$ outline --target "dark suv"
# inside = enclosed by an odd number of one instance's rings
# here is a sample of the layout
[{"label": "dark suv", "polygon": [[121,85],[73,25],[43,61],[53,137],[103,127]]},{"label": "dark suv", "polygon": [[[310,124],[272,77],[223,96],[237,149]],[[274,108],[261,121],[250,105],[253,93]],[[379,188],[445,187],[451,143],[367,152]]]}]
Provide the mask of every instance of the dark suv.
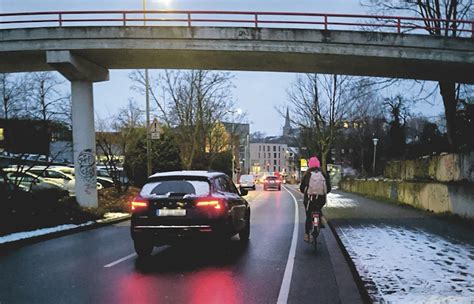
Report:
[{"label": "dark suv", "polygon": [[212,236],[222,238],[229,238],[238,233],[242,242],[248,242],[250,231],[250,208],[248,202],[242,197],[248,193],[245,189],[239,192],[230,178],[223,173],[200,171],[177,171],[154,174],[150,177],[138,196],[131,203],[132,214],[131,223],[131,234],[137,254],[141,256],[150,255],[155,245],[169,244],[181,239],[195,238],[202,236]]}]

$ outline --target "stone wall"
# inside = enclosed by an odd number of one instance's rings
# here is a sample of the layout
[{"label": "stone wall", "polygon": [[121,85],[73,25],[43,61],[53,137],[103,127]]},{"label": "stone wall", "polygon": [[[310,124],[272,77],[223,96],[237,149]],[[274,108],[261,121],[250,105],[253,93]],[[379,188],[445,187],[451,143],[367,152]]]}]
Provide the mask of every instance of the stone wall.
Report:
[{"label": "stone wall", "polygon": [[448,212],[465,217],[474,218],[474,188],[472,183],[448,183],[426,182],[411,182],[395,180],[382,180],[344,179],[340,184],[342,190],[399,203],[405,203],[421,209],[432,211],[438,213]]},{"label": "stone wall", "polygon": [[437,156],[430,156],[419,158],[414,160],[394,161],[388,163],[385,168],[384,173],[384,178],[399,179],[407,181],[428,181],[451,182],[465,181],[474,182],[474,152],[467,154],[445,154]]}]

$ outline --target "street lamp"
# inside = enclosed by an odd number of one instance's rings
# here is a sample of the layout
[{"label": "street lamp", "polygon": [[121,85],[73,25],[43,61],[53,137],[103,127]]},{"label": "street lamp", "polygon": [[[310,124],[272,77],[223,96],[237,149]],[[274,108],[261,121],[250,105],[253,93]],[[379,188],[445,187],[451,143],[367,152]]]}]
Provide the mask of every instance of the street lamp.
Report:
[{"label": "street lamp", "polygon": [[[232,127],[231,136],[231,142],[232,162],[232,168],[231,166],[232,174],[232,179],[235,183],[235,177],[236,179],[235,172],[235,158],[236,160],[235,153],[235,147],[234,143],[235,139],[235,134],[234,134],[236,130],[235,129],[234,114],[242,115],[242,109],[238,108],[239,109],[232,110],[228,110],[223,114],[230,113],[232,117],[232,121],[231,123]],[[240,143],[239,146],[240,148]]]},{"label": "street lamp", "polygon": [[[148,69],[145,69],[145,87],[146,109],[146,144],[147,166],[147,176],[150,176],[152,173],[151,149],[150,126],[150,112],[149,89],[149,74]],[[143,0],[143,25],[146,26],[146,0]]]},{"label": "street lamp", "polygon": [[376,150],[377,144],[379,139],[375,138],[371,139],[373,140],[374,149],[373,158],[373,172],[375,176],[375,172],[376,156]]}]

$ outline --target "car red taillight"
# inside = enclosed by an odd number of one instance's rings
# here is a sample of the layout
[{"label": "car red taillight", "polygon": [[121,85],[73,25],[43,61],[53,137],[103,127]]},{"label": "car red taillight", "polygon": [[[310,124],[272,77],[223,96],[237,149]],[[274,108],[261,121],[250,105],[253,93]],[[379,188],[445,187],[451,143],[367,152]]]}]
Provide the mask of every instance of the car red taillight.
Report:
[{"label": "car red taillight", "polygon": [[196,202],[196,207],[206,207],[213,208],[218,210],[222,208],[221,204],[219,200],[202,200],[204,201],[200,201]]},{"label": "car red taillight", "polygon": [[140,196],[138,196],[134,198],[131,203],[131,210],[134,211],[140,210],[144,209],[148,207],[148,200]]},{"label": "car red taillight", "polygon": [[196,201],[196,207],[205,209],[206,208],[213,210],[222,210],[224,206],[222,201],[223,200],[212,197],[207,197],[209,198],[203,198]]}]

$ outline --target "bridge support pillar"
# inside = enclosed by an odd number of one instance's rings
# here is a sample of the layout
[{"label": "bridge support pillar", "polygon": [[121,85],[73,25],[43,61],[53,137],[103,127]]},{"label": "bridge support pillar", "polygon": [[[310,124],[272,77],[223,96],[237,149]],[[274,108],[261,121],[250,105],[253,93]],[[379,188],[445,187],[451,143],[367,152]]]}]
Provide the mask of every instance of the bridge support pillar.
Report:
[{"label": "bridge support pillar", "polygon": [[90,207],[98,207],[97,186],[96,159],[95,129],[94,122],[93,91],[93,82],[109,80],[108,70],[93,63],[68,51],[47,51],[47,62],[57,70],[71,82],[72,111],[73,145],[75,176],[75,185],[76,199],[81,206]]}]

